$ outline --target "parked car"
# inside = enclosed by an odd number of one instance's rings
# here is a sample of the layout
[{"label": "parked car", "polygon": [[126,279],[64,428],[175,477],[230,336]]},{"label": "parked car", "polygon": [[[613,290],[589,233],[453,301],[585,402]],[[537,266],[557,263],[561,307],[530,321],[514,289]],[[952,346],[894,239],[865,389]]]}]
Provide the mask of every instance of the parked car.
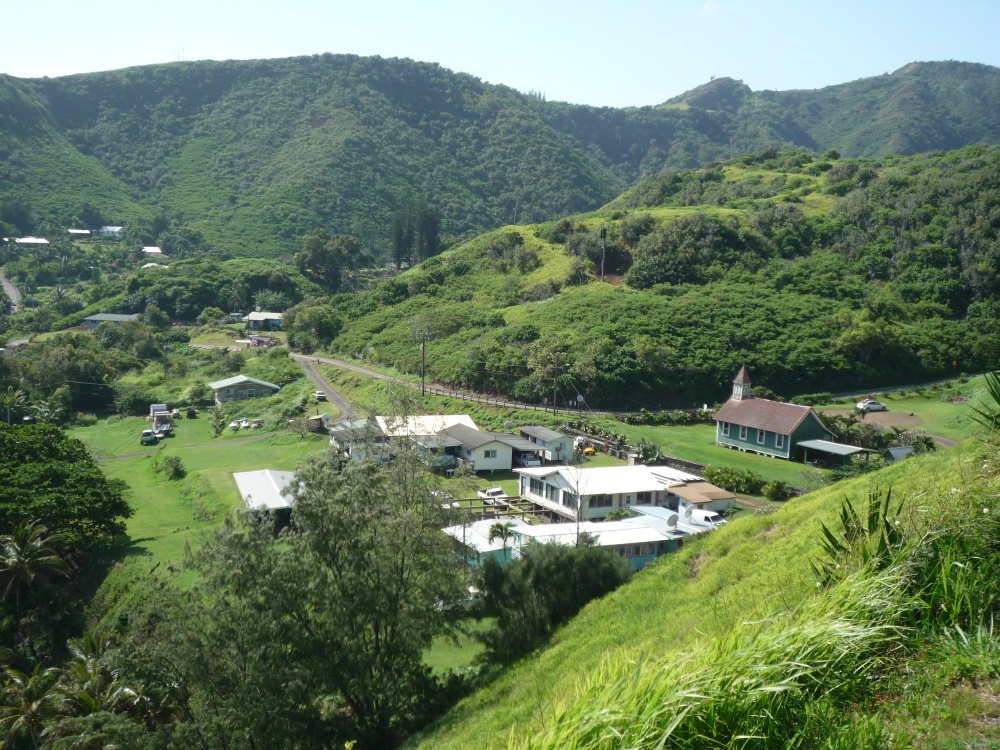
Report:
[{"label": "parked car", "polygon": [[327,394],[322,391],[316,391],[311,395],[318,400],[323,401],[327,400]]},{"label": "parked car", "polygon": [[264,419],[255,419],[251,421],[250,427],[254,429],[263,428],[264,424]]},{"label": "parked car", "polygon": [[157,444],[159,438],[157,434],[154,430],[143,430],[140,436],[140,445],[153,445]]},{"label": "parked car", "polygon": [[483,500],[483,504],[488,505],[493,505],[497,499],[507,499],[507,495],[503,488],[499,487],[494,487],[478,491],[477,496]]},{"label": "parked car", "polygon": [[541,461],[535,454],[522,454],[518,458],[517,462],[519,466],[527,468],[528,467],[538,467],[542,465]]},{"label": "parked car", "polygon": [[875,411],[888,412],[888,407],[883,403],[873,399],[865,399],[856,404],[857,409],[863,412]]},{"label": "parked car", "polygon": [[239,422],[239,427],[243,429],[247,429],[250,428],[250,422],[245,418],[241,418]]}]

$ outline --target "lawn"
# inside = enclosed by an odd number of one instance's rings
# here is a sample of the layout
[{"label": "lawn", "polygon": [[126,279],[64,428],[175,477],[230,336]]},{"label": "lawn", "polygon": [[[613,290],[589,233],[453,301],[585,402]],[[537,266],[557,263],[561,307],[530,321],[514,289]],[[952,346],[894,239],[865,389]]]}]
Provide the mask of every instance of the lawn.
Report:
[{"label": "lawn", "polygon": [[468,666],[483,650],[483,645],[475,638],[476,634],[484,631],[492,625],[492,619],[478,621],[471,619],[461,623],[467,631],[453,639],[445,637],[437,637],[430,648],[424,653],[424,663],[431,668],[435,674],[442,674],[450,670],[458,670]]},{"label": "lawn", "polygon": [[[714,467],[731,467],[755,471],[769,481],[774,480],[783,481],[795,486],[805,486],[807,479],[802,472],[808,469],[810,474],[816,470],[799,463],[723,448],[715,444],[716,429],[714,424],[683,426],[634,426],[611,420],[604,420],[603,425],[627,435],[630,443],[635,444],[643,438],[659,446],[666,455]],[[825,476],[830,472],[821,471]]]},{"label": "lawn", "polygon": [[[289,432],[226,432],[217,439],[212,439],[208,418],[177,422],[175,437],[163,439],[157,447],[138,446],[138,435],[149,423],[143,418],[112,419],[94,426],[69,430],[69,434],[83,441],[95,456],[101,458],[101,467],[108,476],[124,480],[130,488],[129,501],[136,512],[126,525],[133,544],[130,555],[142,557],[144,563],[180,563],[187,542],[196,543],[200,536],[219,524],[227,513],[241,502],[231,473],[265,468],[292,471],[309,455],[323,450],[329,445],[325,435],[309,434],[302,438]],[[153,469],[167,456],[179,456],[188,474],[183,480],[170,481]]]}]

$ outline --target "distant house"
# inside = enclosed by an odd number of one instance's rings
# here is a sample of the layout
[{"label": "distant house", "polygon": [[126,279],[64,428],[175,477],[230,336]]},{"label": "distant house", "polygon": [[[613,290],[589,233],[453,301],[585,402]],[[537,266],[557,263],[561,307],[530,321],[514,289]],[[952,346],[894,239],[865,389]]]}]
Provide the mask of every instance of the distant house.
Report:
[{"label": "distant house", "polygon": [[507,433],[482,431],[460,424],[442,430],[439,434],[457,441],[459,450],[458,456],[464,461],[472,463],[475,471],[509,471],[513,467],[515,457],[526,453],[531,455],[539,450],[538,446],[522,437]]},{"label": "distant house", "polygon": [[92,234],[90,230],[82,229],[76,229],[72,228],[67,230],[68,233],[72,239],[76,240],[89,238]]},{"label": "distant house", "polygon": [[[502,563],[513,559],[513,538],[508,538],[505,546],[503,541],[499,538],[489,539],[490,528],[499,521],[495,519],[485,519],[466,524],[458,525],[445,528],[443,532],[455,540],[456,547],[467,563],[478,567],[484,564],[486,558],[493,557]],[[527,522],[517,519],[511,519],[499,522],[511,523],[515,529],[528,526]]]},{"label": "distant house", "polygon": [[153,257],[160,258],[165,257],[162,251],[159,247],[153,246],[147,246],[142,248],[142,253],[149,257]]},{"label": "distant house", "polygon": [[15,243],[19,245],[26,246],[41,247],[50,244],[47,239],[30,236],[28,237],[16,238]]},{"label": "distant house", "polygon": [[240,401],[249,399],[270,397],[280,390],[280,386],[243,375],[238,375],[227,379],[207,384],[215,392],[215,400],[218,405],[233,401]]},{"label": "distant house", "polygon": [[118,226],[104,225],[97,230],[97,235],[100,237],[114,239],[121,239],[124,235],[124,227]]},{"label": "distant house", "polygon": [[574,443],[573,438],[545,427],[528,425],[519,427],[520,435],[538,446],[545,461],[553,463],[565,463],[572,459],[574,451]]},{"label": "distant house", "polygon": [[260,470],[259,471],[239,472],[232,474],[245,508],[253,514],[270,513],[274,516],[276,529],[289,525],[293,506],[293,493],[295,485],[294,473],[286,471]]},{"label": "distant house", "polygon": [[281,329],[283,313],[271,312],[255,312],[250,312],[246,319],[251,330],[264,330]]},{"label": "distant house", "polygon": [[560,466],[514,469],[520,476],[520,497],[538,506],[553,516],[573,520],[604,519],[613,510],[643,506],[662,507],[679,512],[691,507],[717,511],[727,510],[735,505],[735,495],[708,483],[699,477],[669,467],[639,465],[613,467],[583,468]]},{"label": "distant house", "polygon": [[714,418],[717,424],[716,442],[725,447],[788,459],[802,460],[806,449],[800,446],[805,441],[832,441],[835,437],[811,407],[752,397],[749,373],[744,365],[734,379],[732,396],[717,412]]},{"label": "distant house", "polygon": [[517,526],[511,530],[515,559],[520,557],[524,548],[532,543],[576,545],[581,534],[585,534],[596,546],[612,550],[628,561],[634,569],[638,570],[661,555],[677,551],[682,545],[687,536],[710,530],[706,527],[693,527],[681,520],[677,513],[671,513],[667,518],[658,518],[641,516],[619,521],[586,522],[578,524],[564,523]]},{"label": "distant house", "polygon": [[142,269],[158,268],[163,269],[169,267],[159,263],[154,262],[150,262],[145,264],[140,267]]},{"label": "distant house", "polygon": [[137,314],[106,314],[102,313],[89,316],[83,319],[83,325],[88,329],[92,329],[96,328],[103,323],[111,323],[119,327],[123,322],[138,321],[141,315]]}]

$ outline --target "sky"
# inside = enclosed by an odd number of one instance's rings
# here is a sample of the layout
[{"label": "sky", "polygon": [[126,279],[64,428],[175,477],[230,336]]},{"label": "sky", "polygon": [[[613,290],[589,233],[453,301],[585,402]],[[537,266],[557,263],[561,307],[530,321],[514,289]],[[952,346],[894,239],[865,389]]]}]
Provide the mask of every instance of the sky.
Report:
[{"label": "sky", "polygon": [[957,60],[1000,66],[1000,2],[961,0],[841,0],[604,0],[506,0],[502,2],[439,0],[283,0],[279,3],[262,0],[174,0],[164,3],[118,0],[3,0],[0,13],[6,33],[0,43],[0,73],[22,78],[64,75],[178,61],[271,58],[330,53],[403,57],[430,62],[498,84],[543,93],[548,100],[614,107],[655,105],[719,76],[742,80],[753,90],[811,89],[887,73],[914,61]]}]

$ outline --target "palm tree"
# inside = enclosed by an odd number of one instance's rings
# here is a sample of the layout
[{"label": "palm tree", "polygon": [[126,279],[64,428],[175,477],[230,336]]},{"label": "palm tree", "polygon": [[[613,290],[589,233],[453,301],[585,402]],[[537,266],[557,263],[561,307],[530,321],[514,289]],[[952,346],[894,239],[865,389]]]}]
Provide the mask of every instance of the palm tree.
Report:
[{"label": "palm tree", "polygon": [[27,734],[36,750],[40,747],[40,739],[44,724],[56,714],[59,702],[58,695],[52,690],[58,671],[54,669],[43,669],[39,664],[30,675],[15,669],[6,669],[6,683],[0,693],[0,726],[7,741],[15,740],[19,735]]},{"label": "palm tree", "polygon": [[508,542],[512,535],[512,531],[515,525],[510,522],[496,522],[490,526],[488,540],[491,544],[495,539],[500,539],[503,545],[504,557],[505,563],[508,558],[507,556]]},{"label": "palm tree", "polygon": [[27,396],[19,389],[15,390],[11,385],[6,390],[0,393],[0,406],[6,407],[6,421],[9,426],[11,423],[11,410],[18,411],[24,408],[27,403]]},{"label": "palm tree", "polygon": [[0,536],[0,584],[2,591],[0,598],[5,601],[13,594],[15,605],[15,616],[20,619],[21,597],[22,591],[29,591],[45,586],[51,577],[69,577],[70,567],[57,553],[54,546],[62,539],[57,534],[49,535],[45,526],[36,521],[18,525],[11,534]]}]

